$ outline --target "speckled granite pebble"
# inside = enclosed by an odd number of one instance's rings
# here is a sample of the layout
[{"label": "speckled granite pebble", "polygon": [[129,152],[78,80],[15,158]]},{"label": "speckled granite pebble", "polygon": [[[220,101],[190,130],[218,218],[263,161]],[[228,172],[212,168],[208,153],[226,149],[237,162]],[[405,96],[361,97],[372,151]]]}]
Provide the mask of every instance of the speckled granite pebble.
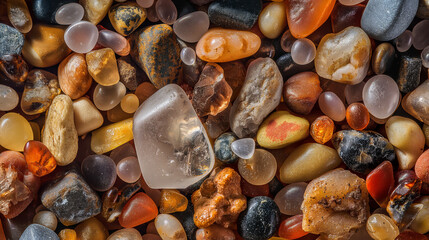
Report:
[{"label": "speckled granite pebble", "polygon": [[422,66],[422,59],[418,56],[414,56],[406,54],[400,56],[398,77],[397,75],[396,81],[398,84],[399,90],[403,93],[408,93],[412,91],[417,88],[420,82],[420,74]]},{"label": "speckled granite pebble", "polygon": [[38,224],[30,224],[25,230],[19,239],[20,240],[60,240],[60,239],[56,233],[50,229],[42,225]]},{"label": "speckled granite pebble", "polygon": [[24,38],[22,34],[17,30],[14,28],[4,24],[0,23],[0,56],[7,55],[20,54],[23,46],[24,44]]},{"label": "speckled granite pebble", "polygon": [[232,132],[228,132],[221,135],[215,140],[214,149],[215,157],[222,162],[228,164],[233,163],[238,160],[238,156],[232,151],[231,146],[232,142],[233,142],[238,139],[237,138]]}]

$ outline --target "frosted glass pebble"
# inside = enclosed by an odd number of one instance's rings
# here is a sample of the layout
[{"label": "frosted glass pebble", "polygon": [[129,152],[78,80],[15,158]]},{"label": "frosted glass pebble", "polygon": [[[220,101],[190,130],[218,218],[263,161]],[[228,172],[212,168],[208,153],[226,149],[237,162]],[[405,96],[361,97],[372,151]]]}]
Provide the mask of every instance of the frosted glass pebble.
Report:
[{"label": "frosted glass pebble", "polygon": [[177,17],[177,9],[173,2],[170,0],[158,0],[156,3],[155,8],[158,18],[164,23],[170,25],[174,23],[176,21]]},{"label": "frosted glass pebble", "polygon": [[147,19],[151,22],[155,22],[159,21],[155,7],[155,4],[154,4],[149,8],[147,10]]},{"label": "frosted glass pebble", "polygon": [[87,21],[80,21],[69,26],[66,30],[64,34],[64,39],[68,47],[73,51],[79,53],[86,53],[92,50],[95,46],[97,42],[98,38],[98,31],[97,27],[93,24]]},{"label": "frosted glass pebble", "polygon": [[413,44],[413,41],[412,32],[408,30],[406,30],[399,36],[394,40],[396,47],[399,52],[404,52],[408,51]]},{"label": "frosted glass pebble", "polygon": [[0,111],[9,111],[13,109],[18,105],[19,101],[19,97],[17,93],[14,89],[2,84],[0,84]]},{"label": "frosted glass pebble", "polygon": [[33,218],[33,223],[39,224],[51,229],[51,230],[55,231],[56,230],[58,221],[57,218],[53,212],[49,211],[39,211]]},{"label": "frosted glass pebble", "polygon": [[93,98],[94,103],[96,107],[100,110],[105,111],[112,109],[117,105],[119,104],[121,100],[125,95],[126,91],[126,87],[125,86],[122,82],[119,82],[111,86],[105,86],[98,84],[97,85],[94,91]]},{"label": "frosted glass pebble", "polygon": [[76,3],[69,3],[63,5],[56,11],[55,16],[55,20],[58,24],[63,25],[69,25],[78,22],[83,19],[84,13],[84,9],[80,4]]},{"label": "frosted glass pebble", "polygon": [[132,156],[122,159],[117,165],[117,169],[116,167],[118,177],[125,182],[129,183],[133,183],[135,182],[140,178],[141,174],[139,163],[137,158],[133,156]]},{"label": "frosted glass pebble", "polygon": [[331,92],[324,92],[319,96],[318,103],[319,101],[319,106],[322,112],[333,120],[336,121],[341,121],[345,119],[346,111],[344,104],[341,100],[335,93]]},{"label": "frosted glass pebble", "polygon": [[316,55],[316,48],[313,42],[310,40],[306,38],[301,38],[303,39],[297,39],[293,44],[291,48],[291,55],[294,62],[300,65],[305,65],[313,61]]},{"label": "frosted glass pebble", "polygon": [[417,50],[421,50],[428,46],[429,46],[429,30],[428,32],[429,26],[429,20],[425,20],[421,21],[415,25],[412,31],[413,41],[413,45]]},{"label": "frosted glass pebble", "polygon": [[308,184],[304,182],[299,182],[297,183],[293,183],[288,185],[279,191],[276,195],[274,200],[279,208],[280,212],[287,215],[295,215],[302,214],[301,207],[304,197],[304,193]]},{"label": "frosted glass pebble", "polygon": [[421,54],[422,62],[422,63],[425,68],[429,68],[429,46],[428,46],[424,49],[423,50]]},{"label": "frosted glass pebble", "polygon": [[277,162],[274,156],[269,152],[263,149],[256,149],[251,159],[239,159],[238,164],[238,169],[240,174],[245,180],[251,184],[256,185],[263,185],[269,183],[275,176],[277,169]]},{"label": "frosted glass pebble", "polygon": [[133,156],[137,157],[136,152],[132,144],[130,143],[126,143],[114,149],[110,154],[110,156],[115,163],[117,163],[121,160],[127,157]]},{"label": "frosted glass pebble", "polygon": [[105,47],[110,48],[117,54],[121,56],[126,56],[129,54],[130,50],[130,45],[128,41],[121,35],[113,31],[112,31],[105,29],[99,32],[98,43],[99,44]]},{"label": "frosted glass pebble", "polygon": [[379,119],[385,119],[394,113],[398,105],[398,102],[400,98],[400,93],[397,85],[395,81],[390,77],[386,75],[376,75],[367,81],[364,87],[363,92],[363,101],[369,112],[375,117]]},{"label": "frosted glass pebble", "polygon": [[196,55],[195,50],[189,47],[186,47],[182,49],[180,53],[180,57],[183,63],[187,65],[193,65],[195,63],[196,59]]},{"label": "frosted glass pebble", "polygon": [[358,4],[364,1],[365,0],[339,0],[340,3],[347,6],[350,6]]},{"label": "frosted glass pebble", "polygon": [[152,6],[154,2],[154,0],[136,0],[136,3],[139,5],[144,8],[148,8]]},{"label": "frosted glass pebble", "polygon": [[363,89],[365,85],[365,81],[364,83],[363,81],[359,83],[354,85],[346,85],[344,92],[346,99],[347,103],[350,104],[357,102],[361,102],[363,100],[362,93]]},{"label": "frosted glass pebble", "polygon": [[239,157],[243,159],[249,159],[253,156],[255,149],[255,143],[254,139],[250,138],[245,138],[237,140],[231,143],[231,150]]},{"label": "frosted glass pebble", "polygon": [[162,239],[165,240],[186,240],[187,238],[186,234],[182,225],[178,219],[173,216],[169,214],[160,214],[156,217],[155,222],[155,224],[157,231]]},{"label": "frosted glass pebble", "polygon": [[173,30],[178,37],[187,42],[194,43],[196,42],[208,31],[210,23],[207,13],[200,11],[196,11],[183,16],[176,21],[173,26]]}]

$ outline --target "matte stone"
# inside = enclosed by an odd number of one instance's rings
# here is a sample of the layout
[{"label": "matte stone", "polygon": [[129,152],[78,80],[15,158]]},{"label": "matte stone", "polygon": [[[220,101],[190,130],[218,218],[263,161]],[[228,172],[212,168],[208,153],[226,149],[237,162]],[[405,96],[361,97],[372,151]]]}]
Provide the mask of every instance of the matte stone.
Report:
[{"label": "matte stone", "polygon": [[422,60],[420,57],[408,55],[400,55],[399,68],[398,76],[396,80],[400,91],[403,93],[408,93],[412,91],[417,88],[420,82],[420,74],[422,66]]},{"label": "matte stone", "polygon": [[224,163],[228,164],[236,162],[238,160],[238,156],[232,151],[231,146],[232,142],[236,141],[238,139],[237,138],[234,133],[230,132],[228,132],[221,135],[215,140],[214,147],[214,152],[217,159]]},{"label": "matte stone", "polygon": [[419,0],[370,0],[367,4],[361,19],[361,27],[370,37],[380,41],[388,41],[396,38],[406,30],[414,18],[418,8]]},{"label": "matte stone", "polygon": [[57,24],[55,20],[55,14],[58,9],[62,6],[69,3],[78,3],[78,0],[54,0],[56,1],[48,0],[34,0],[32,3],[32,11],[34,18],[40,21],[53,24]]},{"label": "matte stone", "polygon": [[285,54],[279,57],[276,61],[276,63],[284,79],[286,79],[298,73],[312,70],[314,67],[314,63],[313,61],[305,65],[300,65],[295,63],[292,58],[291,53],[285,53]]},{"label": "matte stone", "polygon": [[76,224],[97,215],[101,212],[101,202],[99,197],[84,180],[81,176],[74,172],[69,172],[60,180],[54,184],[46,188],[42,194],[41,197],[42,204],[56,215],[63,225],[68,226]]},{"label": "matte stone", "polygon": [[20,54],[24,44],[24,36],[16,29],[7,25],[0,23],[0,56],[7,55]]},{"label": "matte stone", "polygon": [[126,88],[132,91],[136,90],[139,84],[143,82],[144,80],[148,79],[145,73],[132,61],[130,56],[124,56],[126,57],[121,57],[117,59],[118,69],[120,77],[120,81],[124,84]]},{"label": "matte stone", "polygon": [[219,0],[210,4],[208,11],[208,15],[211,23],[220,27],[241,30],[249,30],[254,25],[258,18],[258,16],[262,9],[262,4],[261,0]]},{"label": "matte stone", "polygon": [[19,239],[20,240],[60,240],[60,239],[56,233],[50,229],[42,225],[38,224],[32,224],[28,226]]}]

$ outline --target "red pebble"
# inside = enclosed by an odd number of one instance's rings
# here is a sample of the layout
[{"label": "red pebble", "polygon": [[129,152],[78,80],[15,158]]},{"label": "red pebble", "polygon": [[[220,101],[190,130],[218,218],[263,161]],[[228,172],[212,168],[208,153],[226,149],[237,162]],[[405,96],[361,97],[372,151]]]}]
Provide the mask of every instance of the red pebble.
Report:
[{"label": "red pebble", "polygon": [[309,234],[302,229],[302,225],[303,215],[301,214],[288,218],[281,222],[279,229],[279,236],[283,238],[290,239],[297,239]]},{"label": "red pebble", "polygon": [[390,161],[384,161],[376,168],[369,173],[366,179],[366,185],[369,193],[376,202],[382,207],[386,207],[389,200],[389,197],[394,188],[395,181],[393,174],[393,167]]},{"label": "red pebble", "polygon": [[415,170],[417,177],[421,179],[423,182],[428,183],[429,183],[429,150],[426,150],[418,159],[415,166]]},{"label": "red pebble", "polygon": [[144,193],[138,193],[129,200],[124,207],[121,214],[119,218],[119,222],[121,226],[127,228],[131,228],[153,220],[158,214],[158,208],[154,202],[149,196]]},{"label": "red pebble", "polygon": [[397,236],[395,240],[428,240],[428,239],[425,235],[418,233],[415,232],[411,230],[405,230]]}]

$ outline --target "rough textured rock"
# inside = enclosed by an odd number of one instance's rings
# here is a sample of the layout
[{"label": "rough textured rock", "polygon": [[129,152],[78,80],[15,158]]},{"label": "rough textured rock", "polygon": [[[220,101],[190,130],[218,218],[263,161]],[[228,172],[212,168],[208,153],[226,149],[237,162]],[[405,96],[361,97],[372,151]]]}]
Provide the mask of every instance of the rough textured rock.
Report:
[{"label": "rough textured rock", "polygon": [[139,85],[140,84],[146,79],[148,79],[145,73],[132,61],[130,56],[124,56],[126,57],[121,57],[117,59],[118,69],[120,77],[120,81],[124,84],[127,89],[132,91],[136,90]]},{"label": "rough textured rock", "polygon": [[7,55],[20,54],[24,44],[24,36],[17,30],[16,29],[5,24],[0,23],[0,56]]},{"label": "rough textured rock", "polygon": [[136,3],[134,2],[127,2],[123,3],[119,3],[110,8],[108,16],[112,25],[116,31],[120,34],[124,36],[128,36],[130,34],[135,30],[143,23],[146,18],[146,10]]},{"label": "rough textured rock", "polygon": [[60,239],[56,233],[50,229],[42,225],[38,224],[30,224],[25,230],[19,239],[20,240],[42,240],[40,239],[49,240],[60,240]]},{"label": "rough textured rock", "polygon": [[412,91],[417,88],[420,82],[420,74],[422,66],[422,60],[420,56],[415,56],[404,54],[400,56],[398,76],[396,80],[398,84],[399,90],[403,93],[408,93]]}]

